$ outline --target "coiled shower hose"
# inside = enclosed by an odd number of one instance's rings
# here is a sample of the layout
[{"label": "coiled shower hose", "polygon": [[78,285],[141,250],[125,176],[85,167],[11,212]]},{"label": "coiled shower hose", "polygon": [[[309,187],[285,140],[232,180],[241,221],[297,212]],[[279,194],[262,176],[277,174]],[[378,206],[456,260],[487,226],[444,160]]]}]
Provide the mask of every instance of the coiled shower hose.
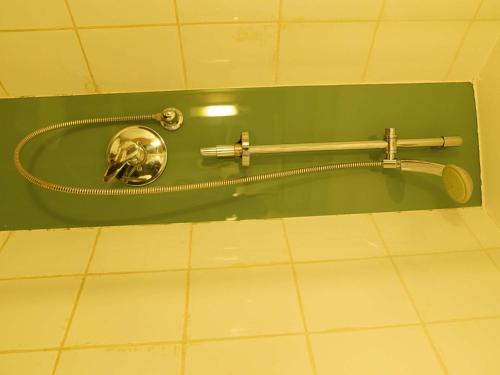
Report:
[{"label": "coiled shower hose", "polygon": [[154,186],[131,188],[89,188],[68,186],[44,180],[33,175],[22,165],[20,156],[25,145],[35,138],[48,132],[76,126],[110,124],[120,122],[145,121],[158,120],[158,114],[152,115],[138,115],[84,119],[63,122],[47,126],[34,131],[25,136],[17,145],[14,152],[14,164],[19,173],[31,183],[42,188],[54,191],[77,195],[96,196],[140,195],[168,193],[224,187],[259,182],[294,176],[313,174],[343,169],[383,167],[383,161],[372,161],[337,163],[266,173],[229,179],[165,186]]}]

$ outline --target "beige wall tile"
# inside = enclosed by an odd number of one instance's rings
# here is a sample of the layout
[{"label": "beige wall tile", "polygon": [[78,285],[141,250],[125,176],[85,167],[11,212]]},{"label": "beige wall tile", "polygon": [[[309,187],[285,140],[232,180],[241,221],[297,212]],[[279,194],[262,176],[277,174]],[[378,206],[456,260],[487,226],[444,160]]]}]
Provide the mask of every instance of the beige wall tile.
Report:
[{"label": "beige wall tile", "polygon": [[382,0],[318,0],[310,2],[306,2],[299,0],[282,0],[282,17],[286,20],[373,20],[377,19],[379,13],[382,5]]},{"label": "beige wall tile", "polygon": [[76,273],[83,273],[88,263],[98,229],[78,229],[19,231],[13,232],[9,240],[0,253],[0,278],[56,275]]},{"label": "beige wall tile", "polygon": [[[438,252],[470,250],[479,249],[480,245],[470,232],[468,231],[466,226],[457,210],[448,210],[418,211],[397,212],[393,212],[374,214],[373,216],[388,246],[389,250],[392,254],[412,254]],[[419,228],[418,232],[414,228]]]},{"label": "beige wall tile", "polygon": [[273,67],[276,49],[277,26],[273,24],[260,24],[256,25],[218,25],[186,26],[182,27],[182,35],[188,79],[188,87],[193,88],[218,87],[264,86],[273,84]]},{"label": "beige wall tile", "polygon": [[470,229],[471,229],[483,247],[487,248],[500,247],[500,227],[490,218],[485,210],[481,207],[472,207],[470,208],[466,208],[459,211],[461,216]]},{"label": "beige wall tile", "polygon": [[85,62],[74,31],[44,31],[42,32],[16,32],[0,33],[0,48],[2,52],[0,60],[0,76],[5,87],[12,96],[68,95],[72,94],[93,93],[93,86]]},{"label": "beige wall tile", "polygon": [[482,5],[478,13],[478,19],[495,19],[500,20],[500,2],[497,1],[499,0],[484,0]]},{"label": "beige wall tile", "polygon": [[195,224],[193,228],[192,256],[191,261],[192,267],[204,267],[257,264],[290,261],[284,235],[282,224],[280,220],[246,220],[244,221],[229,221]]},{"label": "beige wall tile", "polygon": [[463,21],[453,22],[381,22],[375,41],[371,59],[367,72],[367,81],[376,82],[413,81],[442,81],[448,70],[466,30],[467,22]]},{"label": "beige wall tile", "polygon": [[116,374],[127,375],[146,374],[150,375],[171,374],[180,374],[180,345],[150,345],[152,346],[122,347],[99,349],[90,349],[66,351],[62,353],[56,374],[59,375],[103,375]]},{"label": "beige wall tile", "polygon": [[500,66],[500,41],[497,41],[495,46],[485,66],[481,71],[477,79],[476,86],[476,90],[478,113],[478,121],[482,178],[483,203],[486,210],[496,223],[500,225],[500,175],[498,172],[498,168],[500,136],[500,128],[498,124],[500,120],[500,106],[498,105],[500,98],[500,71],[497,66]]},{"label": "beige wall tile", "polygon": [[278,15],[278,0],[260,0],[246,1],[224,0],[218,0],[207,2],[201,2],[197,0],[177,0],[180,22],[206,22],[229,21],[272,21],[277,19]]},{"label": "beige wall tile", "polygon": [[340,375],[365,374],[405,374],[409,375],[432,374],[442,374],[441,370],[430,344],[421,327],[403,327],[401,328],[391,328],[351,332],[344,332],[312,335],[311,340],[319,375],[336,374]]},{"label": "beige wall tile", "polygon": [[157,225],[110,227],[103,228],[96,247],[96,251],[89,272],[140,271],[170,269],[179,269],[187,267],[189,249],[191,224],[173,224],[169,225]]},{"label": "beige wall tile", "polygon": [[191,283],[189,313],[189,337],[193,339],[217,337],[246,336],[252,335],[297,332],[303,332],[303,327],[292,273],[289,266],[274,266],[270,267],[259,267],[243,269],[226,269],[203,271],[191,271]]},{"label": "beige wall tile", "polygon": [[25,353],[3,354],[0,355],[0,373],[6,375],[23,375],[27,374],[48,375],[52,374],[53,365],[57,355],[56,350],[51,352],[41,352]]},{"label": "beige wall tile", "polygon": [[326,216],[295,218],[284,219],[290,246],[295,261],[320,260],[369,257],[386,255],[385,249],[369,215],[334,215]]},{"label": "beige wall tile", "polygon": [[66,7],[64,0],[23,0],[21,1],[3,1],[0,7],[0,29],[26,29],[45,28],[68,27],[72,27],[72,22]]},{"label": "beige wall tile", "polygon": [[165,27],[156,27],[117,29],[81,30],[81,36],[87,56],[99,89],[105,92],[138,91],[180,89],[184,88],[182,64],[176,26],[167,26]]},{"label": "beige wall tile", "polygon": [[67,341],[67,345],[102,344],[111,344],[158,341],[177,340],[181,339],[184,316],[185,282],[186,272],[166,272],[166,273],[118,275],[110,276],[92,276],[87,278]]},{"label": "beige wall tile", "polygon": [[384,19],[399,20],[435,20],[458,19],[471,19],[474,15],[481,1],[481,0],[396,0],[386,0],[383,17]]},{"label": "beige wall tile", "polygon": [[474,253],[448,254],[424,256],[402,257],[395,260],[424,320],[436,320],[468,318],[482,316],[500,315],[500,273],[488,257],[483,252],[472,252]]},{"label": "beige wall tile", "polygon": [[174,5],[172,0],[143,0],[139,1],[135,0],[68,0],[73,15],[78,26],[113,25],[149,24],[168,23],[175,23],[176,21]]},{"label": "beige wall tile", "polygon": [[472,24],[470,29],[450,72],[447,80],[464,80],[471,81],[476,77],[486,61],[500,34],[500,21],[477,21]]},{"label": "beige wall tile", "polygon": [[493,319],[491,320],[479,320],[466,322],[429,325],[428,328],[433,340],[443,359],[450,374],[463,375],[475,374],[490,375],[494,375],[500,373],[500,363],[499,359],[500,353],[500,319]]},{"label": "beige wall tile", "polygon": [[63,337],[66,327],[81,281],[81,277],[65,277],[63,278],[55,278],[31,280],[16,280],[0,282],[0,337],[0,350],[26,349],[58,347]]},{"label": "beige wall tile", "polygon": [[252,375],[256,374],[277,375],[285,374],[290,375],[307,375],[312,373],[309,361],[305,337],[301,336],[281,337],[241,340],[188,344],[185,375],[224,374]]},{"label": "beige wall tile", "polygon": [[282,26],[280,44],[278,83],[283,84],[315,84],[361,82],[375,28],[375,23],[365,22],[363,23],[297,24],[286,24]]},{"label": "beige wall tile", "polygon": [[296,265],[305,315],[309,330],[325,330],[337,328],[371,326],[410,323],[417,323],[417,317],[405,292],[389,260],[377,260],[352,261],[316,264]]}]

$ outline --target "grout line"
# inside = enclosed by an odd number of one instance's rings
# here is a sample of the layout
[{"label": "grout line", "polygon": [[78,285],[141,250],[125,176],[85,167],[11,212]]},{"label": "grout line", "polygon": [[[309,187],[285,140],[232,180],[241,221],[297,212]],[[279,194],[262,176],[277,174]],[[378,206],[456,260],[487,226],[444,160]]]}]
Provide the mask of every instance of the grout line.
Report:
[{"label": "grout line", "polygon": [[488,251],[489,250],[495,250],[493,249],[488,249],[488,247],[484,246],[480,239],[479,238],[466,221],[461,215],[459,215],[464,225],[473,238],[479,243],[483,252],[486,256],[493,264],[493,265],[500,273],[500,266],[494,259]]},{"label": "grout line", "polygon": [[0,253],[2,252],[5,247],[7,243],[11,237],[13,233],[14,232],[9,232],[7,235],[7,236],[3,242],[0,246]]},{"label": "grout line", "polygon": [[0,90],[4,90],[3,91],[7,97],[10,96],[11,96],[7,90],[5,86],[2,82],[1,80],[0,83]]},{"label": "grout line", "polygon": [[297,300],[300,310],[301,317],[304,330],[309,359],[310,364],[313,374],[318,374],[313,350],[310,335],[308,329],[307,321],[305,315],[304,304],[302,298],[295,265],[294,262],[285,222],[282,218],[281,220],[282,228],[285,241],[290,261],[291,269],[295,286],[297,296]]},{"label": "grout line", "polygon": [[[0,350],[0,355],[22,353],[57,351],[70,351],[94,349],[120,348],[129,347],[153,346],[168,345],[180,345],[184,342],[181,340],[168,340],[166,341],[134,342],[128,343],[95,344],[83,345],[77,345],[41,348],[15,349]],[[279,337],[303,336],[305,332],[286,332],[288,333],[265,334],[240,336],[213,337],[187,340],[187,342],[195,344],[199,343],[259,339]],[[394,324],[370,326],[350,327],[343,327],[321,330],[309,331],[309,335],[316,335],[346,332],[353,332],[375,330],[422,326],[421,323],[408,323],[404,324]],[[489,316],[481,316],[466,318],[459,318],[443,320],[426,321],[425,325],[433,325],[459,323],[488,320],[500,320],[500,315],[493,315]]]},{"label": "grout line", "polygon": [[388,255],[389,255],[389,259],[402,286],[413,308],[423,330],[425,334],[443,373],[448,375],[448,371],[444,362],[437,348],[437,347],[433,341],[429,331],[423,318],[419,311],[415,300],[411,293],[409,288],[404,279],[401,272],[398,267],[391,254],[389,250],[388,244],[386,243],[385,239],[372,214],[369,214],[373,225],[374,226],[381,241]]},{"label": "grout line", "polygon": [[379,12],[376,22],[375,28],[373,32],[372,40],[370,46],[361,78],[361,82],[365,82],[368,70],[372,57],[374,47],[376,39],[378,32],[385,8],[386,0],[383,0]]},{"label": "grout line", "polygon": [[60,347],[57,354],[52,371],[52,375],[56,373],[60,360],[62,352],[62,347],[64,347],[68,337],[76,312],[86,282],[87,276],[89,270],[96,251],[97,244],[101,233],[101,227],[97,231],[96,235],[91,251],[80,285],[69,317],[63,337],[61,341]]},{"label": "grout line", "polygon": [[474,22],[475,22],[480,9],[481,9],[484,0],[480,0],[479,4],[478,4],[473,16],[468,22],[467,26],[465,31],[454,55],[447,71],[443,79],[443,81],[447,81],[452,72],[458,58],[462,50],[471,28]]},{"label": "grout line", "polygon": [[273,77],[273,81],[274,85],[277,85],[278,81],[279,69],[279,60],[281,41],[282,21],[281,23],[282,17],[282,8],[283,0],[278,0],[277,9],[278,14],[277,25],[277,32],[276,45],[274,61]]},{"label": "grout line", "polygon": [[[170,269],[143,270],[139,271],[121,271],[99,272],[78,273],[26,276],[19,276],[0,278],[0,282],[5,281],[28,280],[46,279],[50,278],[81,277],[117,276],[124,275],[136,275],[157,273],[180,272],[187,271],[189,268],[174,268]],[[271,263],[262,263],[243,265],[236,265],[190,268],[190,272],[197,271],[212,271],[217,270],[240,269],[268,267],[281,266],[285,266],[290,265],[290,262],[273,262]],[[390,256],[385,255],[381,256],[375,256],[355,258],[323,259],[325,260],[295,260],[293,264],[324,264],[344,262],[348,262],[363,261],[381,259],[388,259]],[[455,254],[474,253],[500,249],[499,247],[494,247],[490,248],[469,250],[456,250],[436,252],[407,254],[395,254],[391,256],[394,258],[401,258],[425,256],[434,256]]]},{"label": "grout line", "polygon": [[190,294],[190,290],[191,286],[190,282],[191,272],[192,246],[193,234],[193,225],[191,224],[189,232],[189,240],[188,255],[187,264],[188,268],[186,274],[185,296],[184,313],[184,318],[182,335],[181,358],[181,370],[180,374],[183,375],[185,372],[186,363],[187,347],[188,336],[189,316]]},{"label": "grout line", "polygon": [[86,65],[89,76],[95,93],[99,92],[94,75],[91,69],[88,57],[86,54],[80,35],[78,28],[77,28],[75,20],[69,4],[68,0],[64,0],[67,10],[69,14],[78,43]]},{"label": "grout line", "polygon": [[[79,30],[100,29],[127,28],[145,28],[149,27],[182,26],[198,26],[223,25],[267,24],[276,23],[276,21],[270,20],[243,20],[235,21],[229,20],[227,21],[196,21],[172,22],[158,23],[136,24],[120,24],[98,25],[85,25],[70,27],[65,26],[61,27],[22,28],[14,29],[0,29],[0,33],[30,32],[57,31]],[[279,21],[283,24],[320,24],[351,23],[369,23],[378,22],[378,18],[372,19],[333,19],[285,20]],[[441,19],[424,18],[420,19],[405,19],[380,19],[380,22],[387,23],[414,22],[458,22],[471,21],[471,18]],[[475,19],[475,21],[488,22],[499,22],[500,18],[491,18],[487,19]]]},{"label": "grout line", "polygon": [[176,22],[178,39],[181,58],[182,70],[183,74],[184,88],[187,89],[188,87],[188,83],[187,68],[186,64],[185,53],[183,44],[182,35],[181,25],[179,20],[179,16],[177,0],[173,0]]},{"label": "grout line", "polygon": [[391,324],[376,326],[372,326],[350,327],[342,327],[323,330],[310,332],[311,333],[316,335],[325,334],[338,333],[349,332],[368,331],[372,330],[391,329],[397,328],[416,327],[420,327],[422,323],[403,323],[399,324]]},{"label": "grout line", "polygon": [[140,342],[122,343],[114,344],[104,344],[76,345],[61,347],[60,349],[63,351],[74,351],[79,350],[98,349],[119,348],[134,347],[153,346],[174,345],[178,345],[182,343],[181,341],[177,340],[168,340],[166,341],[162,341]]},{"label": "grout line", "polygon": [[149,24],[128,24],[106,25],[96,25],[78,26],[77,28],[80,30],[88,30],[111,29],[134,28],[145,28],[166,27],[177,26],[177,23],[153,23]]},{"label": "grout line", "polygon": [[500,272],[500,263],[499,265],[488,251],[484,250],[485,255],[490,259],[496,269]]},{"label": "grout line", "polygon": [[456,323],[487,320],[493,320],[500,319],[500,315],[493,315],[489,316],[481,316],[466,318],[458,318],[442,320],[427,321],[426,324],[431,325],[445,324]]},{"label": "grout line", "polygon": [[260,339],[280,337],[303,336],[305,332],[283,332],[285,333],[265,334],[256,335],[236,336],[230,336],[210,338],[205,338],[193,339],[189,340],[189,343],[196,344],[210,342],[217,342],[232,341],[243,340]]}]

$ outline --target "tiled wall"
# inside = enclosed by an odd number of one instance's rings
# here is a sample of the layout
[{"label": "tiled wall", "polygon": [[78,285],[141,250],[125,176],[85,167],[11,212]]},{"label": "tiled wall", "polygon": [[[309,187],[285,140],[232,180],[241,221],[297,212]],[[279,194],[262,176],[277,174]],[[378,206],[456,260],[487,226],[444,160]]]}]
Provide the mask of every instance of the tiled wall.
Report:
[{"label": "tiled wall", "polygon": [[0,96],[9,97],[184,89],[198,88],[379,82],[448,81],[471,81],[477,74],[500,31],[500,2],[496,0],[300,0],[212,1],[179,0],[24,0],[20,1],[2,1],[0,5]]},{"label": "tiled wall", "polygon": [[247,221],[39,231],[0,232],[0,374],[74,375],[87,374],[249,374],[499,374],[500,370],[498,338],[500,334],[500,228],[479,208]]},{"label": "tiled wall", "polygon": [[499,105],[500,99],[500,41],[498,41],[484,68],[482,70],[475,84],[476,97],[478,110],[479,132],[482,175],[483,191],[483,202],[490,215],[500,224],[500,180],[499,167],[500,155],[499,151],[500,139],[500,109]]}]

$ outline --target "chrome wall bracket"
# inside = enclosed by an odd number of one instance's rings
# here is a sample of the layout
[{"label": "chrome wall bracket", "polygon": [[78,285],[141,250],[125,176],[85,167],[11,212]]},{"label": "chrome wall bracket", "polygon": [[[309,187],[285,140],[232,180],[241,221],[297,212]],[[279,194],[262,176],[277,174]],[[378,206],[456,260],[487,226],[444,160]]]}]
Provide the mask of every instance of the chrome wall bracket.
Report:
[{"label": "chrome wall bracket", "polygon": [[227,158],[232,157],[240,160],[242,166],[250,166],[250,155],[267,154],[309,152],[351,150],[365,150],[378,149],[385,150],[384,168],[399,168],[398,162],[396,159],[398,148],[433,147],[449,147],[462,145],[463,141],[461,137],[457,136],[415,139],[399,139],[395,128],[385,128],[385,135],[383,140],[367,141],[337,142],[293,144],[261,145],[250,145],[249,133],[245,131],[241,133],[240,140],[232,145],[219,145],[212,147],[200,148],[201,156],[208,157]]}]

